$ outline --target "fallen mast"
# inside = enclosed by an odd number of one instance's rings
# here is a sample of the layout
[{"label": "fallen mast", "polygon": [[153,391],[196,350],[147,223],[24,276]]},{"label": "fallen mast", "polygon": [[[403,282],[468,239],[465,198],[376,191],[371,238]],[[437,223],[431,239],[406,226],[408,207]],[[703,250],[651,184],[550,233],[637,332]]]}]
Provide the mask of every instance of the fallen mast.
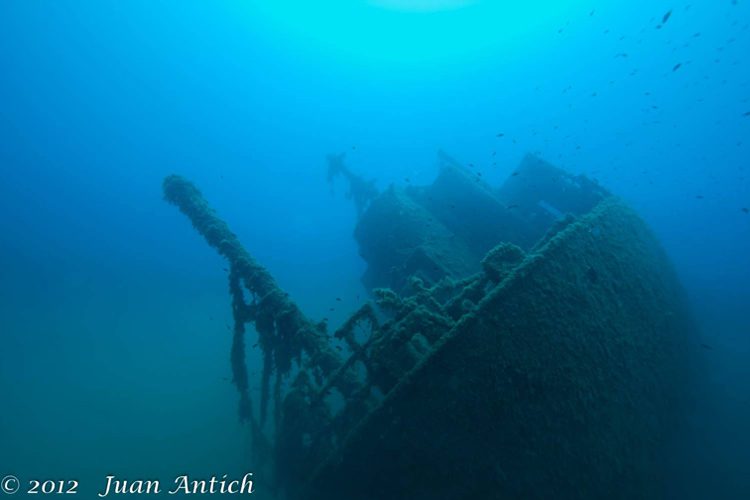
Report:
[{"label": "fallen mast", "polygon": [[[300,370],[310,370],[316,380],[326,380],[343,365],[342,360],[326,340],[325,323],[315,323],[306,317],[299,308],[277,284],[269,272],[250,255],[224,221],[218,217],[199,191],[192,183],[176,174],[164,179],[163,188],[165,199],[179,208],[191,221],[194,227],[229,263],[229,287],[232,298],[234,325],[234,337],[231,355],[233,381],[240,394],[240,419],[251,421],[256,430],[261,427],[267,411],[271,376],[276,372],[275,395],[275,406],[277,414],[280,408],[280,393],[282,380],[291,370],[295,359]],[[245,361],[245,327],[246,323],[252,323],[259,336],[259,344],[264,354],[264,368],[262,396],[259,423],[254,417],[248,386],[248,379]],[[336,387],[344,396],[349,396],[359,387],[353,377],[336,377]],[[297,385],[302,384],[308,374],[298,377]],[[251,300],[246,303],[243,287],[249,293]]]}]

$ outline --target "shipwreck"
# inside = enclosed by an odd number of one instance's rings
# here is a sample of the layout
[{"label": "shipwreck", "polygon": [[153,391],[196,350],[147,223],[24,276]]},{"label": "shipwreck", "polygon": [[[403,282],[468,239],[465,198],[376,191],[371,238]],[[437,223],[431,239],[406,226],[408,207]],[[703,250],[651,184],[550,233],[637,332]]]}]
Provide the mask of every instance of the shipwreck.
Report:
[{"label": "shipwreck", "polygon": [[[257,466],[267,472],[256,475],[257,484],[274,482],[276,497],[293,500],[561,498],[646,498],[663,496],[668,471],[665,459],[689,387],[693,325],[682,291],[669,260],[646,224],[622,201],[591,179],[571,174],[528,155],[502,186],[494,187],[442,152],[439,173],[432,184],[383,189],[349,169],[342,154],[329,156],[329,180],[345,179],[359,216],[353,233],[367,268],[362,280],[372,299],[335,330],[303,313],[211,208],[194,184],[176,175],[164,179],[164,197],[188,216],[196,230],[229,262],[229,286],[234,322],[231,364],[239,398],[239,415],[251,428]],[[252,334],[264,353],[261,394],[251,395],[245,363],[246,336]]]}]

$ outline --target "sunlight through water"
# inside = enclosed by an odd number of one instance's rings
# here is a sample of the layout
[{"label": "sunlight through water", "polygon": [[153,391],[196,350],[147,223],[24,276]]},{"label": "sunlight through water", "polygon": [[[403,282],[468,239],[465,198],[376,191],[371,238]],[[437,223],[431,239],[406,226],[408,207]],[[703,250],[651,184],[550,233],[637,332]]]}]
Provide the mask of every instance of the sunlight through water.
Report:
[{"label": "sunlight through water", "polygon": [[374,0],[347,1],[333,0],[321,3],[311,3],[292,0],[281,0],[253,4],[245,14],[258,20],[258,15],[267,22],[261,24],[268,35],[288,48],[314,52],[337,59],[345,58],[358,64],[391,63],[426,65],[491,53],[509,54],[522,57],[521,53],[551,44],[555,40],[551,36],[573,16],[591,8],[581,0],[521,2],[466,0]]}]

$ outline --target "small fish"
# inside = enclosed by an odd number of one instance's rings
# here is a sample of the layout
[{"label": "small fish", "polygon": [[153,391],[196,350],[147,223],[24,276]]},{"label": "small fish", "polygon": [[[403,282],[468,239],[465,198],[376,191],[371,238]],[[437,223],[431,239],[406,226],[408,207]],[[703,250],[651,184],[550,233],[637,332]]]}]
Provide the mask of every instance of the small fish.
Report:
[{"label": "small fish", "polygon": [[497,133],[496,136],[497,138],[501,138],[504,137],[505,134],[503,133]]},{"label": "small fish", "polygon": [[742,114],[744,115],[742,116],[746,117],[750,117],[750,111],[748,111]]},{"label": "small fish", "polygon": [[695,198],[698,199],[704,199],[704,196],[702,195],[696,195]]},{"label": "small fish", "polygon": [[673,72],[677,71],[682,65],[681,63],[677,63],[672,69]]},{"label": "small fish", "polygon": [[702,348],[710,350],[713,348],[709,345],[704,343],[702,343],[700,344]]},{"label": "small fish", "polygon": [[750,209],[746,207],[742,207],[744,208],[741,208],[741,211],[746,214],[750,213]]},{"label": "small fish", "polygon": [[512,205],[508,205],[506,208],[509,210],[516,208],[520,207],[519,206],[518,204],[510,204]]},{"label": "small fish", "polygon": [[615,58],[627,58],[628,56],[628,54],[624,52],[620,52],[615,55]]},{"label": "small fish", "polygon": [[672,10],[668,10],[664,15],[662,19],[662,25],[666,23],[670,18],[672,14]]},{"label": "small fish", "polygon": [[336,301],[341,302],[342,300],[340,297],[336,297],[335,299]]},{"label": "small fish", "polygon": [[519,175],[519,172],[515,171],[517,172],[513,172],[512,175],[512,176],[516,177],[515,176]]}]

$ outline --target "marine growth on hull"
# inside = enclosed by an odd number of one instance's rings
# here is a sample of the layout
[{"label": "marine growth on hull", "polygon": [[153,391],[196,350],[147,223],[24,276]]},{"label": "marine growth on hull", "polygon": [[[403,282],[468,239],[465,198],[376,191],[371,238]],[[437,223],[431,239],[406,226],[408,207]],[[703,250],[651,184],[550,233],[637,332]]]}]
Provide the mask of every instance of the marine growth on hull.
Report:
[{"label": "marine growth on hull", "polygon": [[[687,338],[693,329],[671,266],[647,227],[629,208],[589,178],[569,174],[533,156],[527,156],[502,186],[495,188],[442,152],[438,176],[430,186],[389,187],[384,192],[349,168],[343,155],[329,155],[328,180],[346,182],[359,218],[354,233],[367,268],[361,279],[372,299],[335,331],[305,315],[245,248],[189,181],[175,175],[164,179],[164,196],[190,218],[196,230],[228,260],[234,329],[231,364],[240,399],[239,414],[252,428],[256,464],[274,479],[279,497],[296,499],[439,498],[642,498],[659,495],[663,473],[659,460],[680,403],[688,369]],[[257,402],[251,397],[245,360],[247,326],[264,354],[262,389]]]}]

